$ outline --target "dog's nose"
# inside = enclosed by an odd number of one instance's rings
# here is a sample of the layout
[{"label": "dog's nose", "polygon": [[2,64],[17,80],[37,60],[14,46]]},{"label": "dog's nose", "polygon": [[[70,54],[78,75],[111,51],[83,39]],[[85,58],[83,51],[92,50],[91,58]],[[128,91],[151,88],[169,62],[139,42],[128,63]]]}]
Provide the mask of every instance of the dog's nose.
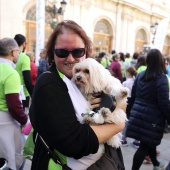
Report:
[{"label": "dog's nose", "polygon": [[77,76],[77,81],[80,81],[81,80],[81,76]]}]

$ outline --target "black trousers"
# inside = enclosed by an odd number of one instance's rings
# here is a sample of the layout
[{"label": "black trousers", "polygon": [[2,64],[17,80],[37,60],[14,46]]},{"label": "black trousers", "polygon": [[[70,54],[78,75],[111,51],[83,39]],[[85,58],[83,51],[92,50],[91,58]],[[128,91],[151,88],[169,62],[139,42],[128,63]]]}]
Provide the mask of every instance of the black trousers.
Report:
[{"label": "black trousers", "polygon": [[24,110],[25,110],[26,107],[29,107],[29,101],[30,97],[28,96],[27,95],[26,100],[22,100],[22,102]]},{"label": "black trousers", "polygon": [[159,162],[157,161],[156,146],[150,146],[144,143],[140,142],[140,146],[139,147],[134,155],[133,160],[132,170],[139,170],[139,169],[145,158],[145,156],[148,156],[148,154],[154,166],[159,166]]}]

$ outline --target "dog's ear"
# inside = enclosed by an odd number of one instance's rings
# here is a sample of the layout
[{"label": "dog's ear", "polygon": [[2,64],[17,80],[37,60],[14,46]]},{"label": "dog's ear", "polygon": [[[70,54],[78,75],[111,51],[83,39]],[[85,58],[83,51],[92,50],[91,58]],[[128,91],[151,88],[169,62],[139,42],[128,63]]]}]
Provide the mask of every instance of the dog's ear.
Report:
[{"label": "dog's ear", "polygon": [[89,69],[91,69],[90,72],[90,77],[93,87],[92,87],[95,91],[99,92],[100,91],[104,91],[104,90],[107,86],[109,76],[111,76],[108,70],[106,69],[99,63],[95,60],[96,61],[93,61],[92,67]]}]

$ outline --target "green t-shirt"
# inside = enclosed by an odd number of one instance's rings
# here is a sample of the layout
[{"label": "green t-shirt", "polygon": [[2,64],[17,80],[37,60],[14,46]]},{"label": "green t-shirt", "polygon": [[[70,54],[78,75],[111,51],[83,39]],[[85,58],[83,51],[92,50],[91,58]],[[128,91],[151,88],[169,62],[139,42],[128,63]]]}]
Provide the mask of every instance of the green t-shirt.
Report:
[{"label": "green t-shirt", "polygon": [[0,110],[3,111],[8,111],[8,110],[5,97],[6,94],[19,93],[20,93],[20,79],[19,75],[16,70],[11,67],[10,65],[2,63],[0,63]]},{"label": "green t-shirt", "polygon": [[20,76],[21,81],[21,85],[23,85],[23,87],[24,93],[26,97],[30,95],[29,94],[25,85],[25,84],[22,72],[28,70],[30,70],[30,58],[25,54],[21,52],[19,55],[18,61],[17,61],[16,65],[16,69]]},{"label": "green t-shirt", "polygon": [[137,73],[139,73],[146,70],[147,67],[145,66],[141,66],[137,69]]},{"label": "green t-shirt", "polygon": [[111,62],[107,59],[103,57],[101,63],[105,68],[108,66],[110,66]]}]

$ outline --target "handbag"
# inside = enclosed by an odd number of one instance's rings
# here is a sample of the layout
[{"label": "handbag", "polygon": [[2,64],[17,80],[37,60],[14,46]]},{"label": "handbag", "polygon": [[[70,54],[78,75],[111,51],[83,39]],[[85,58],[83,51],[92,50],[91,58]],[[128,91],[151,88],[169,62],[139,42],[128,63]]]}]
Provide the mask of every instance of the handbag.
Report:
[{"label": "handbag", "polygon": [[61,170],[73,170],[65,164],[62,163],[60,159],[49,147],[42,137],[37,133],[38,136],[36,137],[39,137],[40,140],[45,147],[48,152],[48,153],[53,161],[57,164],[61,166]]},{"label": "handbag", "polygon": [[[120,148],[114,148],[109,145],[105,143],[104,145],[105,147],[105,152],[101,157],[101,158],[94,163],[89,167],[88,166],[87,170],[125,170],[123,158],[122,153]],[[42,137],[38,134],[37,134],[41,142],[42,142],[46,149],[48,153],[52,159],[56,164],[60,165],[62,170],[73,170],[65,164],[62,164],[59,157],[52,151]]]},{"label": "handbag", "polygon": [[102,156],[102,157],[89,167],[88,166],[87,170],[125,170],[123,158],[122,153],[120,148],[114,148],[109,145],[105,143],[104,146],[105,144],[105,152]]}]

